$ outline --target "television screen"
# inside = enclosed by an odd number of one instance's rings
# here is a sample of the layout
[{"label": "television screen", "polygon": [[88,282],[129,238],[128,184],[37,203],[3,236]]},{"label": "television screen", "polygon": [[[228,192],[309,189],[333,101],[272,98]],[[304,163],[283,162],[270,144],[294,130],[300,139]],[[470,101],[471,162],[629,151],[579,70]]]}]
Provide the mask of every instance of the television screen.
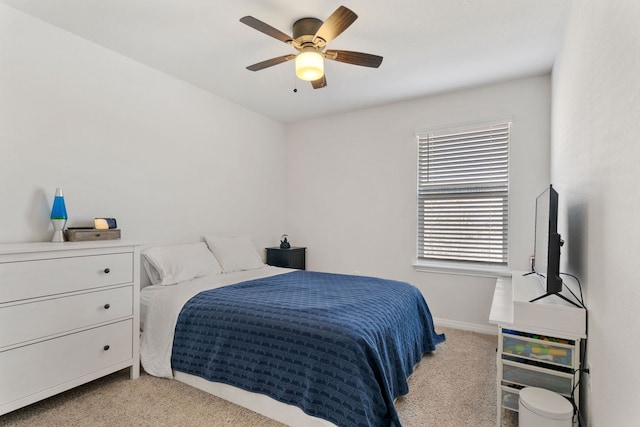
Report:
[{"label": "television screen", "polygon": [[[531,300],[533,302],[554,295],[579,308],[584,308],[584,304],[575,302],[563,295],[563,283],[560,273],[560,252],[563,242],[557,231],[558,213],[558,194],[550,184],[536,199],[536,212],[534,258],[533,272],[524,275],[535,273],[542,281],[545,290],[544,294]],[[575,297],[572,291],[568,289],[571,294]]]},{"label": "television screen", "polygon": [[549,212],[551,187],[548,187],[545,191],[536,198],[535,231],[534,262],[534,270],[539,276],[547,278],[548,251],[548,243],[550,228],[550,217]]},{"label": "television screen", "polygon": [[547,295],[562,292],[562,280],[560,276],[560,248],[563,243],[560,236],[557,232],[558,210],[558,194],[550,184],[536,199],[535,245],[534,250],[534,271],[542,278],[546,291]]}]

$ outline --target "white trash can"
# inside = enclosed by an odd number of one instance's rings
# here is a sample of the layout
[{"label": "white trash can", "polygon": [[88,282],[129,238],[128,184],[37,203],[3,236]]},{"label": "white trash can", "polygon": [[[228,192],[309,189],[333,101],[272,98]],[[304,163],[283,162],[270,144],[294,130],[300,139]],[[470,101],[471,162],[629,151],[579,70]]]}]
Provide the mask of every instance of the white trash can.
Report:
[{"label": "white trash can", "polygon": [[573,407],[571,403],[564,397],[552,391],[540,388],[532,387],[526,387],[519,392],[519,427],[572,427]]}]

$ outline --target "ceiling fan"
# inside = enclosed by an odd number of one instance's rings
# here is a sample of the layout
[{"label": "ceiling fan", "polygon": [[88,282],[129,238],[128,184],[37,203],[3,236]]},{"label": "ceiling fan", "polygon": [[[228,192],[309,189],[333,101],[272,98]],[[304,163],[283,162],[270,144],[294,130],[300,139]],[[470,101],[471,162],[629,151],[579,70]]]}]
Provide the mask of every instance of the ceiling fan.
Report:
[{"label": "ceiling fan", "polygon": [[324,22],[316,18],[303,18],[296,21],[293,25],[293,37],[288,35],[269,25],[251,16],[246,16],[240,19],[241,22],[265,34],[292,46],[299,52],[297,55],[291,54],[270,59],[245,67],[249,70],[257,71],[294,59],[296,63],[296,75],[303,80],[310,81],[314,89],[324,88],[327,84],[324,72],[324,59],[355,65],[378,68],[383,60],[381,56],[358,52],[339,50],[324,50],[327,44],[347,29],[358,17],[354,12],[343,6],[339,6]]}]

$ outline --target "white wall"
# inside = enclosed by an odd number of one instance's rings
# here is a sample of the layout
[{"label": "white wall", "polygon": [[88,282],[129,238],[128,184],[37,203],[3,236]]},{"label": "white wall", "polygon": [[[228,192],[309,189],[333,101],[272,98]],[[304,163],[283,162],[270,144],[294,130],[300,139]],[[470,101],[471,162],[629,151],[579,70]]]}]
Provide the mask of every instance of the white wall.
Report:
[{"label": "white wall", "polygon": [[526,270],[533,247],[535,198],[549,183],[550,75],[545,75],[430,97],[291,125],[287,130],[287,231],[293,245],[308,246],[307,259],[309,269],[380,276],[410,282],[423,291],[435,317],[467,327],[493,330],[487,323],[495,282],[492,278],[416,272],[412,266],[416,258],[416,177],[417,149],[415,135],[417,129],[508,118],[513,120],[511,145],[510,264],[513,269]]},{"label": "white wall", "polygon": [[53,230],[48,219],[56,186],[63,186],[71,226],[91,225],[93,217],[116,217],[124,238],[149,243],[196,241],[208,232],[228,235],[251,234],[259,248],[277,243],[284,228],[284,127],[280,124],[8,7],[0,3],[0,199],[1,203],[0,242],[43,241],[50,239]]},{"label": "white wall", "polygon": [[567,242],[562,258],[564,269],[577,275],[582,280],[588,311],[588,340],[587,359],[592,375],[583,377],[584,408],[589,426],[636,426],[640,421],[640,367],[638,363],[640,327],[637,314],[640,301],[637,266],[640,255],[638,244],[640,240],[638,183],[640,179],[640,41],[640,3],[636,0],[619,0],[608,2],[596,0],[572,1],[569,24],[562,52],[554,69],[553,87],[552,150],[552,178],[559,191],[562,214],[559,226]]}]

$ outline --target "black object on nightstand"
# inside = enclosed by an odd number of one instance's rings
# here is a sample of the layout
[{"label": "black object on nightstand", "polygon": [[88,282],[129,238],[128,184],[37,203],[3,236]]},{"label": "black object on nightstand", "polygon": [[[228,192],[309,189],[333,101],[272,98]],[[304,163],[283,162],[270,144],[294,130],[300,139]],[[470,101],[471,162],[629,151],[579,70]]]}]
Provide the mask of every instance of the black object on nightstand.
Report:
[{"label": "black object on nightstand", "polygon": [[293,247],[287,248],[271,247],[266,249],[266,263],[269,265],[281,267],[305,270],[305,255],[306,247]]}]

